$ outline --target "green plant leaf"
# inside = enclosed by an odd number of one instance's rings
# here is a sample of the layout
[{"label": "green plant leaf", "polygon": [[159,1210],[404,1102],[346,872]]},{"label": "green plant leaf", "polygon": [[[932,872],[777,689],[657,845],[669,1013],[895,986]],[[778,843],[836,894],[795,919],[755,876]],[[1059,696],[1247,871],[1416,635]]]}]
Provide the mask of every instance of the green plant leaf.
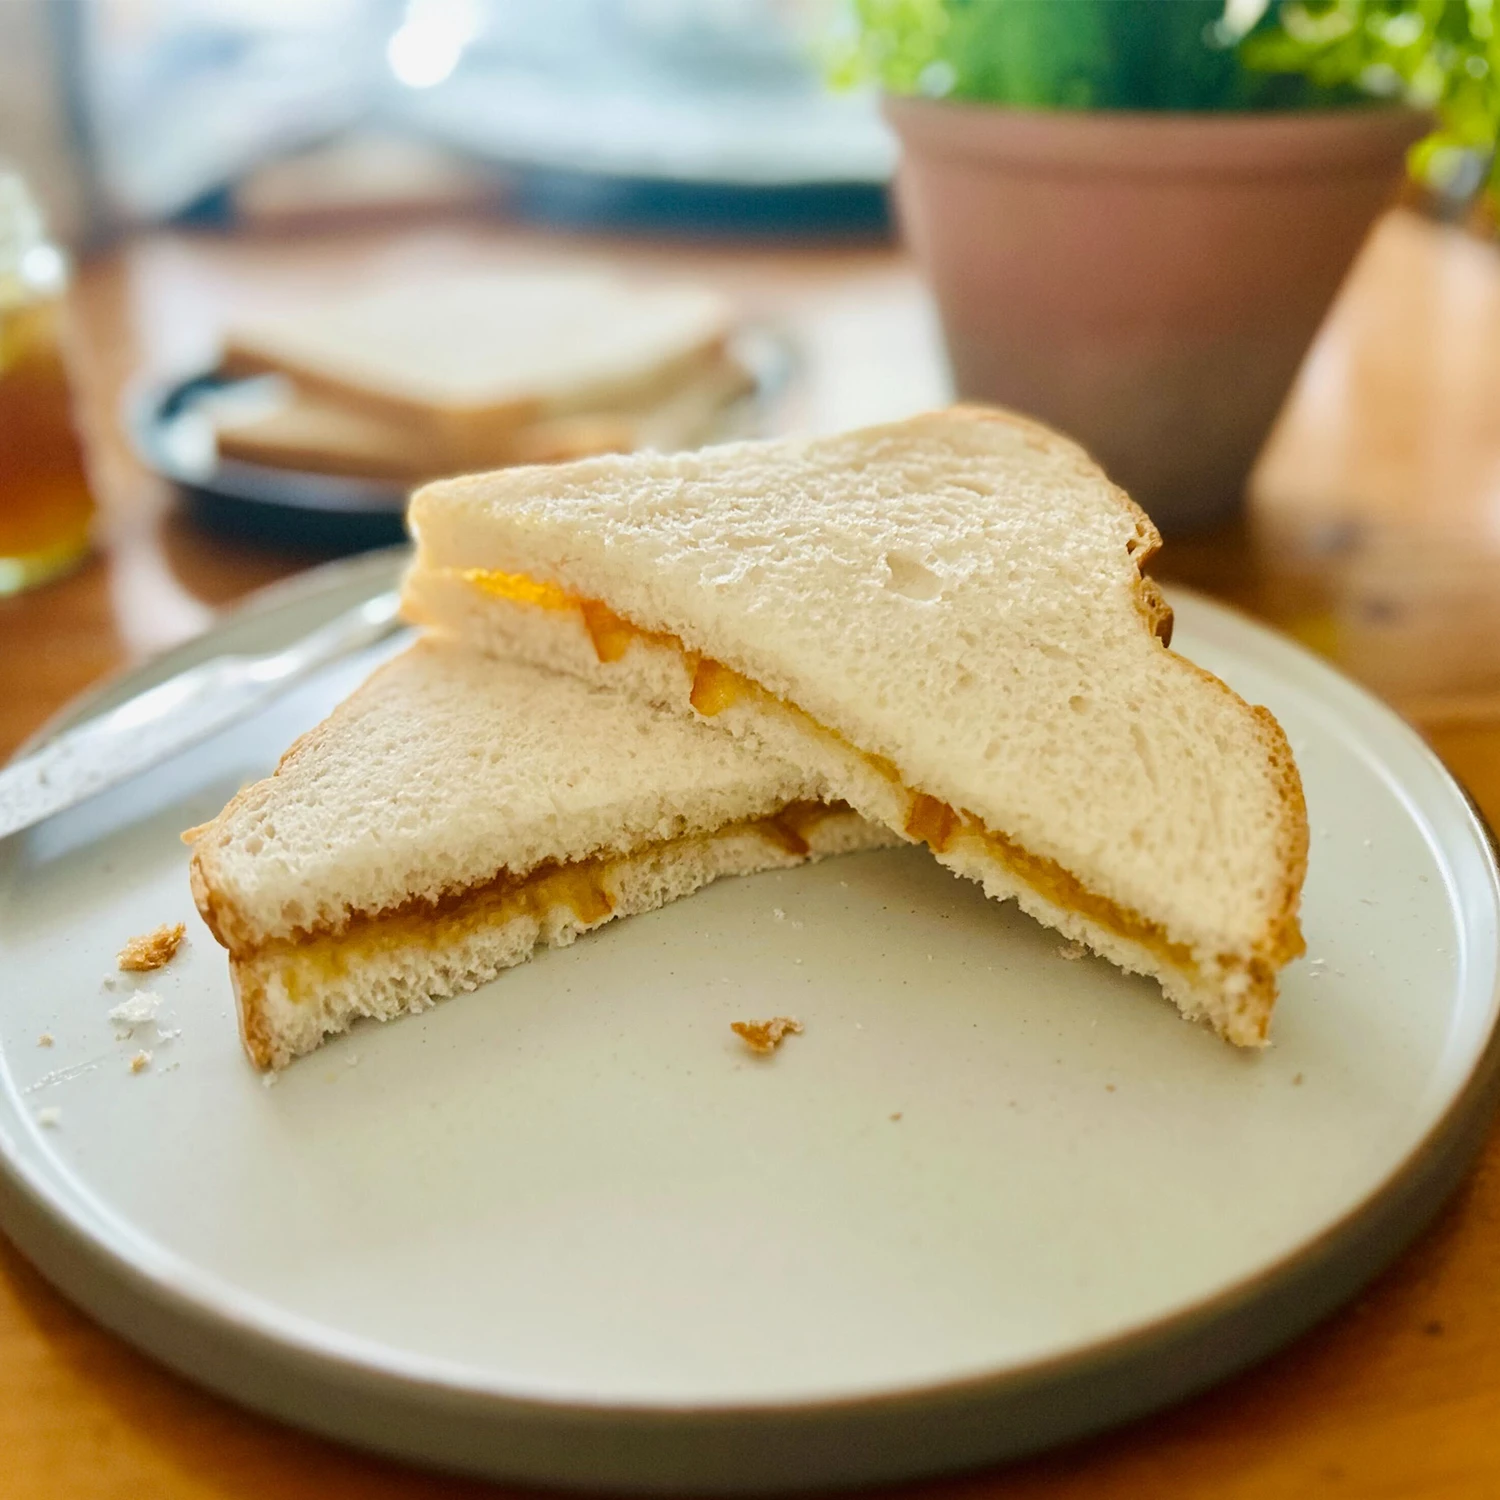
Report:
[{"label": "green plant leaf", "polygon": [[1400,99],[1436,111],[1441,129],[1411,154],[1412,171],[1434,181],[1450,170],[1456,152],[1488,153],[1491,187],[1500,191],[1500,0],[1271,0],[1242,36],[1235,34],[1224,0],[849,0],[848,23],[828,48],[828,76],[841,85],[876,82],[889,91],[1035,109],[1254,110],[1345,106],[1375,97]]}]

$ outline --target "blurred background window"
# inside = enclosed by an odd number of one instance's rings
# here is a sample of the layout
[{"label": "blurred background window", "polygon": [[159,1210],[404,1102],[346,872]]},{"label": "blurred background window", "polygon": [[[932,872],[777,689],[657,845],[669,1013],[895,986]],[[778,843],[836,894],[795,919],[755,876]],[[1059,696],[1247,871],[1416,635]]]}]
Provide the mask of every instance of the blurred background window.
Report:
[{"label": "blurred background window", "polygon": [[58,6],[66,75],[75,90],[80,127],[110,210],[132,220],[170,216],[229,183],[256,163],[348,128],[367,116],[374,99],[387,5],[357,0],[83,0],[78,6]]},{"label": "blurred background window", "polygon": [[185,216],[221,220],[295,205],[309,210],[429,193],[507,196],[511,209],[547,217],[682,228],[864,230],[884,226],[883,192],[895,154],[870,90],[832,93],[823,85],[820,45],[842,0],[163,0],[22,0],[62,82],[70,129],[99,223],[138,222]]}]

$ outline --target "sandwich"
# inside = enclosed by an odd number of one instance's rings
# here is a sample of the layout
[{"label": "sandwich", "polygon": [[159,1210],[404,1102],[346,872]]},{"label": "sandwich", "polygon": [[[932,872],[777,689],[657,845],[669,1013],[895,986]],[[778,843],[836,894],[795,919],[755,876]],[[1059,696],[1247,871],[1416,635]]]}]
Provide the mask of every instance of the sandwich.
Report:
[{"label": "sandwich", "polygon": [[[302,392],[284,381],[268,399],[251,402],[209,399],[205,405],[213,422],[218,459],[407,486],[440,476],[444,470],[404,431],[366,411]],[[230,388],[234,397],[243,394],[239,388]]]},{"label": "sandwich", "polygon": [[240,792],[212,822],[189,831],[192,891],[205,922],[228,953],[244,1046],[257,1067],[276,1070],[362,1017],[385,1020],[482,985],[542,945],[561,946],[616,917],[649,911],[715,880],[892,842],[889,835],[829,797],[818,778],[759,754],[715,730],[570,677],[517,662],[496,662],[452,644],[423,640],[381,668],[325,721],[290,748],[274,775]]},{"label": "sandwich", "polygon": [[[365,479],[406,486],[472,466],[473,449],[455,451],[360,407],[326,395],[310,394],[284,380],[246,400],[243,388],[233,388],[232,397],[206,403],[214,424],[218,457],[222,460]],[[483,451],[483,466],[560,462],[595,454],[650,449],[668,452],[699,445],[722,432],[733,404],[751,390],[751,377],[738,363],[727,357],[680,388],[641,407],[540,418],[515,431],[492,434]]]},{"label": "sandwich", "polygon": [[538,661],[706,724],[813,775],[864,817],[929,848],[943,864],[1127,970],[1152,975],[1187,1017],[1206,1019],[1228,1041],[1250,1047],[1266,1040],[1281,967],[1303,951],[1298,914],[1309,837],[1300,776],[1276,719],[1170,648],[1171,610],[1144,567],[1161,542],[1151,522],[1072,441],[1008,412],[963,407],[835,437],[733,445],[677,456],[610,457],[447,480],[418,491],[409,513],[419,552],[404,589],[408,618],[492,654]]},{"label": "sandwich", "polygon": [[351,292],[308,310],[250,319],[228,330],[220,370],[226,377],[281,376],[286,388],[268,410],[224,411],[217,424],[221,457],[401,481],[504,464],[534,462],[641,446],[676,447],[697,441],[748,384],[747,374],[726,348],[733,326],[729,305],[713,292],[690,285],[636,286],[597,272],[516,270],[452,275]]}]

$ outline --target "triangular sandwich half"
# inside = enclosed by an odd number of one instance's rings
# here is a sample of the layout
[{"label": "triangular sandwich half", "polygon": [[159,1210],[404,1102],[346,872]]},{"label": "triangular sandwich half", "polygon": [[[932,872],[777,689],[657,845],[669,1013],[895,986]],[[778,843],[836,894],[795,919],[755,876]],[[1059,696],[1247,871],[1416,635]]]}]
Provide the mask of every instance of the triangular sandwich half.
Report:
[{"label": "triangular sandwich half", "polygon": [[1265,1040],[1280,967],[1303,950],[1297,915],[1308,844],[1300,777],[1278,722],[1167,646],[1171,612],[1142,567],[1161,542],[1150,521],[1075,444],[1026,419],[986,409],[960,408],[826,439],[736,445],[671,457],[606,458],[443,481],[417,493],[410,513],[420,552],[406,589],[410,616],[486,648],[545,661],[713,722],[818,776],[862,814],[929,845],[942,862],[1127,969],[1154,975],[1187,1016],[1206,1017],[1229,1041],[1249,1046]]},{"label": "triangular sandwich half", "polygon": [[819,779],[755,752],[719,732],[563,675],[424,640],[387,664],[287,753],[275,774],[238,794],[215,820],[190,832],[192,888],[204,920],[229,952],[244,1045],[257,1067],[279,1068],[361,1017],[386,1019],[486,982],[542,944],[560,946],[612,918],[656,908],[725,875],[793,866],[809,858],[894,842],[887,831],[824,799]]}]

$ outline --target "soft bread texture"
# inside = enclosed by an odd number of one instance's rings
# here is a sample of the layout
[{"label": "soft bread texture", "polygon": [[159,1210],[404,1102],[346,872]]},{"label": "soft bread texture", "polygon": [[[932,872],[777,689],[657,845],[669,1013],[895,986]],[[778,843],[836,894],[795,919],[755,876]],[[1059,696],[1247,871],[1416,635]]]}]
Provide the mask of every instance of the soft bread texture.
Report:
[{"label": "soft bread texture", "polygon": [[1022,417],[964,407],[825,440],[738,445],[672,458],[595,459],[551,471],[520,470],[447,482],[419,491],[410,513],[420,552],[406,589],[410,616],[489,650],[544,661],[683,712],[693,707],[733,734],[805,767],[864,815],[931,845],[940,860],[1127,969],[1155,975],[1178,1006],[1243,1046],[1265,1040],[1280,967],[1303,949],[1297,914],[1308,844],[1305,806],[1292,754],[1274,718],[1165,646],[1171,613],[1141,567],[1160,544],[1154,526],[1074,444]]},{"label": "soft bread texture", "polygon": [[740,746],[727,736],[570,677],[424,640],[379,670],[323,723],[292,747],[273,776],[240,792],[214,821],[189,833],[194,898],[215,936],[229,950],[245,1047],[259,1067],[276,1069],[361,1015],[385,1018],[478,985],[528,956],[538,943],[561,945],[612,917],[650,909],[726,874],[794,865],[807,858],[890,842],[887,834],[841,808],[819,806],[824,788],[816,778]]},{"label": "soft bread texture", "polygon": [[221,368],[229,375],[278,373],[289,376],[308,398],[322,398],[397,424],[450,467],[491,462],[502,434],[542,421],[578,414],[650,407],[719,367],[732,322],[729,307],[717,294],[691,285],[636,286],[600,272],[516,270],[413,280],[351,294],[311,309],[245,322],[227,332]]}]

